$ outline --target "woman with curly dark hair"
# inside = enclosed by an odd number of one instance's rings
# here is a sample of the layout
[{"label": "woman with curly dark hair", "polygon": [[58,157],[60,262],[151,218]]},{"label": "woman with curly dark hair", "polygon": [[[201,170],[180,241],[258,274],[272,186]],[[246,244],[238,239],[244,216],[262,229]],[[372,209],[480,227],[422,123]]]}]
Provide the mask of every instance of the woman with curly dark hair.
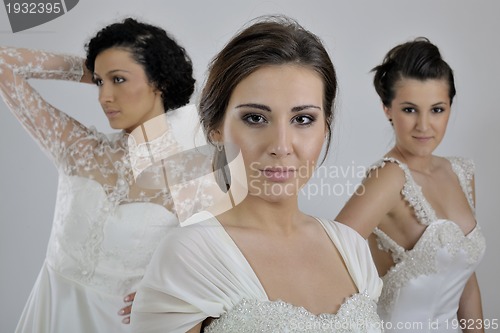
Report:
[{"label": "woman with curly dark hair", "polygon": [[[194,88],[192,64],[184,49],[161,28],[128,18],[121,22],[112,24],[99,31],[86,46],[87,59],[71,56],[18,48],[0,48],[0,89],[3,99],[14,115],[54,162],[59,172],[59,186],[52,230],[45,261],[15,332],[127,332],[131,304],[137,284],[141,279],[155,247],[169,229],[177,224],[176,210],[166,186],[141,187],[136,180],[141,152],[154,151],[165,156],[180,149],[167,123],[160,121],[155,131],[146,133],[144,124],[155,119],[165,119],[164,114],[170,110],[182,107],[188,103]],[[70,80],[96,84],[99,91],[99,102],[112,128],[122,130],[109,137],[84,125],[46,102],[28,82],[29,78]]]}]

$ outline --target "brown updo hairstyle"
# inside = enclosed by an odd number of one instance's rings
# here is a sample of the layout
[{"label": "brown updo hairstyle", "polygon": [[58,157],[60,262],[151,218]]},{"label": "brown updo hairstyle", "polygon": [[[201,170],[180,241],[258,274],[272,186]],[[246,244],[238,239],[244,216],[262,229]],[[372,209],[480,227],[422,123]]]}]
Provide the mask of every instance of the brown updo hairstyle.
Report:
[{"label": "brown updo hairstyle", "polygon": [[448,64],[441,56],[439,49],[425,37],[419,37],[411,41],[396,46],[387,53],[382,63],[371,70],[375,73],[373,84],[385,107],[390,107],[395,95],[395,87],[398,81],[406,78],[424,81],[428,79],[443,79],[448,82],[450,103],[450,106],[456,93],[453,72],[451,68]]},{"label": "brown updo hairstyle", "polygon": [[323,81],[324,93],[324,99],[323,104],[328,134],[327,139],[327,153],[331,137],[331,127],[334,116],[333,106],[337,90],[337,82],[335,69],[329,56],[320,39],[315,35],[301,26],[294,20],[285,16],[266,16],[258,18],[232,38],[210,63],[207,80],[201,93],[199,107],[200,121],[204,129],[208,141],[213,143],[211,135],[213,131],[219,128],[223,121],[226,109],[233,91],[242,80],[263,66],[290,64],[296,64],[310,68],[319,74]]},{"label": "brown updo hairstyle", "polygon": [[212,136],[214,131],[220,128],[224,119],[226,109],[233,91],[241,81],[257,70],[265,66],[274,65],[295,64],[307,67],[318,73],[323,81],[324,97],[323,104],[327,133],[327,146],[325,157],[328,152],[331,138],[331,127],[334,116],[333,111],[333,106],[337,90],[337,82],[335,69],[329,56],[320,39],[315,35],[301,26],[294,20],[285,16],[266,16],[258,18],[232,38],[210,63],[207,79],[201,93],[198,111],[200,116],[200,121],[205,133],[208,142],[218,145],[214,155],[213,166],[217,182],[222,190],[226,191],[230,188],[231,180],[225,148],[221,149],[220,143],[214,143]]}]

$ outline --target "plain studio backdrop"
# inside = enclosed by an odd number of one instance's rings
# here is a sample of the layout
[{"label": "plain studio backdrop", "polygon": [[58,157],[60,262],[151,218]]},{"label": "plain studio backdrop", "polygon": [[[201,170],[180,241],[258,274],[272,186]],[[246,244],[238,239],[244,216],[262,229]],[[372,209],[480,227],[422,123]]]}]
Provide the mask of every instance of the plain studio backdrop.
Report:
[{"label": "plain studio backdrop", "polygon": [[[84,56],[84,45],[97,30],[114,21],[129,16],[159,25],[167,30],[186,48],[194,63],[197,89],[191,102],[197,103],[200,88],[205,78],[207,65],[216,52],[248,21],[263,14],[286,14],[296,19],[323,40],[332,57],[339,78],[339,94],[332,146],[327,160],[318,174],[303,191],[300,204],[307,213],[333,219],[359,182],[366,167],[380,158],[393,144],[392,130],[382,111],[381,104],[374,90],[370,71],[393,45],[424,35],[437,45],[455,72],[457,91],[446,136],[436,152],[440,155],[459,155],[473,158],[476,164],[476,199],[477,219],[487,239],[486,255],[477,272],[482,294],[485,319],[498,319],[500,315],[500,270],[498,258],[500,251],[499,197],[500,179],[496,166],[500,165],[500,114],[498,107],[500,68],[500,41],[498,37],[500,5],[499,0],[442,0],[438,1],[366,0],[349,1],[335,0],[268,0],[250,1],[216,0],[209,1],[121,0],[106,1],[82,0],[70,12],[50,22],[23,32],[11,33],[5,9],[0,9],[0,45],[35,48]],[[4,103],[0,102],[0,295],[0,332],[13,331],[44,259],[52,222],[57,183],[57,173],[54,166],[11,114]],[[103,132],[112,132],[97,100],[97,87],[90,85],[51,81],[31,81],[48,101],[86,125],[94,125]]]}]

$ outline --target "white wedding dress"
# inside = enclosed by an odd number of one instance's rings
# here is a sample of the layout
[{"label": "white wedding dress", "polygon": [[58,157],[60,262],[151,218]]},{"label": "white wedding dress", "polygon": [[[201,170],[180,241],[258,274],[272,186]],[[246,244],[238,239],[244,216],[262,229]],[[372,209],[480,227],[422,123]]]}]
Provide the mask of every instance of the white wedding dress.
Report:
[{"label": "white wedding dress", "polygon": [[[461,295],[468,280],[483,257],[485,249],[485,239],[478,224],[472,231],[465,235],[458,225],[452,221],[437,218],[433,209],[424,197],[420,187],[414,180],[408,167],[404,164],[392,158],[385,158],[371,169],[382,167],[387,163],[396,163],[404,172],[406,181],[401,192],[404,198],[413,209],[420,223],[427,226],[423,234],[411,250],[406,250],[378,228],[374,231],[380,249],[391,252],[395,265],[382,277],[384,285],[379,301],[378,310],[387,332],[462,332],[461,325],[457,320],[457,312]],[[471,182],[474,172],[474,166],[471,160],[453,157],[448,159],[473,212],[474,208],[472,195]]]},{"label": "white wedding dress", "polygon": [[175,152],[180,150],[169,130],[153,141],[133,146],[129,136],[123,132],[108,137],[84,126],[71,117],[50,105],[26,82],[29,78],[70,80],[79,81],[83,72],[81,58],[23,49],[0,48],[0,89],[2,97],[14,115],[53,161],[59,170],[59,183],[53,223],[46,257],[15,332],[52,333],[109,333],[130,331],[130,326],[122,323],[118,311],[127,304],[122,301],[126,295],[135,291],[154,251],[160,241],[178,222],[171,196],[160,178],[156,187],[142,188],[135,181],[133,167],[141,164],[141,159],[150,158],[149,151]]},{"label": "white wedding dress", "polygon": [[216,218],[208,212],[202,212],[193,217],[198,223],[173,230],[162,242],[154,256],[136,295],[131,320],[133,331],[138,333],[165,332],[174,333],[187,331],[208,317],[216,318],[205,328],[204,332],[230,333],[247,332],[381,332],[381,323],[376,311],[376,303],[382,286],[365,240],[354,230],[337,222],[318,220],[325,230],[340,253],[359,292],[346,299],[336,314],[326,314],[314,315],[302,307],[298,307],[279,300],[269,300],[264,289],[250,265],[235,243]]}]

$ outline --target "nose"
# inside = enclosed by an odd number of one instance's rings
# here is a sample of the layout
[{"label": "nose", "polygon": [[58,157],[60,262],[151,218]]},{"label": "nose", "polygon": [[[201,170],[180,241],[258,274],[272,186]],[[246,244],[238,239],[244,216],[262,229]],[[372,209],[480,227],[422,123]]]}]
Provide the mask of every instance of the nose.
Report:
[{"label": "nose", "polygon": [[293,150],[293,135],[291,127],[289,123],[284,123],[272,128],[271,127],[269,150],[269,154],[277,158],[281,158],[286,156],[292,154]]},{"label": "nose", "polygon": [[429,120],[430,122],[429,115],[427,112],[419,112],[417,118],[416,129],[419,131],[423,132],[427,130],[429,126]]},{"label": "nose", "polygon": [[106,103],[114,101],[113,100],[113,92],[112,85],[108,84],[102,84],[99,88],[99,96],[98,98],[101,105],[105,105]]}]

